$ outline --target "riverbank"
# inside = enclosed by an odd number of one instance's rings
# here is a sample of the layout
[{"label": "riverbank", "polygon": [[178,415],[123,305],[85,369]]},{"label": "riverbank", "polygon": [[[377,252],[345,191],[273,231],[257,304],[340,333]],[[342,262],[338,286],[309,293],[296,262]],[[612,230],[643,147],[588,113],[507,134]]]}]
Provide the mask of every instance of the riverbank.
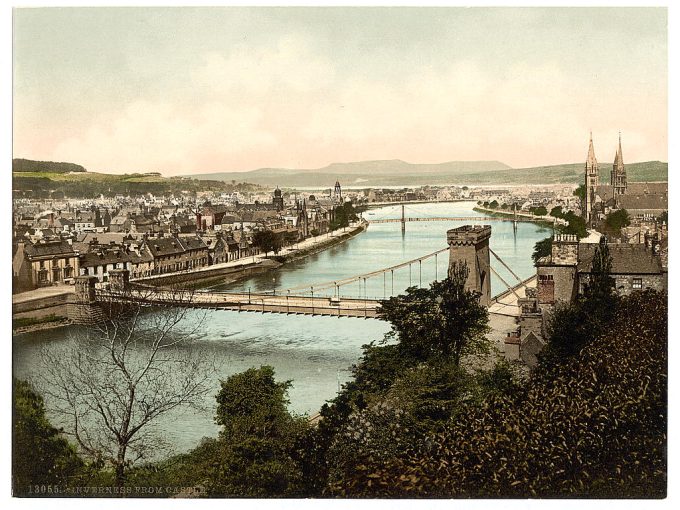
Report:
[{"label": "riverbank", "polygon": [[279,268],[284,264],[318,253],[343,242],[365,231],[369,223],[363,220],[352,224],[342,230],[338,230],[310,238],[280,250],[278,254],[271,256],[262,253],[249,257],[210,266],[134,279],[130,281],[161,286],[178,285],[191,288],[209,286],[213,284],[230,284],[255,275]]}]

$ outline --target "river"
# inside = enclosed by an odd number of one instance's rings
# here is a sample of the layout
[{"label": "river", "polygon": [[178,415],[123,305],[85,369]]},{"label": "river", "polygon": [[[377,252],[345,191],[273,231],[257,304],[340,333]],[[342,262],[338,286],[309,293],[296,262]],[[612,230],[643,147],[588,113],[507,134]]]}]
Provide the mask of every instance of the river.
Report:
[{"label": "river", "polygon": [[[377,320],[213,311],[209,311],[200,331],[194,335],[194,345],[213,353],[218,371],[213,390],[206,399],[206,406],[214,408],[214,396],[219,388],[219,380],[251,367],[274,366],[278,380],[292,380],[293,384],[289,392],[291,411],[313,414],[326,401],[336,395],[339,386],[349,378],[348,368],[359,359],[362,345],[381,338],[389,329],[387,324]],[[446,230],[463,224],[459,222],[407,222],[406,233],[402,235],[400,223],[371,224],[367,231],[325,251],[285,265],[278,269],[231,285],[216,285],[214,289],[254,291],[277,290],[335,280],[394,265],[435,251],[446,246]],[[519,223],[515,233],[511,222],[493,221],[490,247],[523,279],[534,273],[531,256],[535,242],[549,235],[550,230],[532,223]],[[156,426],[175,444],[176,452],[186,451],[197,445],[203,436],[216,436],[218,428],[212,421],[214,410],[200,412],[180,410],[159,419]],[[74,327],[23,334],[13,338],[14,372],[16,376],[30,379],[40,371],[40,350],[43,346],[64,344],[70,341]],[[410,285],[424,284],[446,274],[449,256],[446,252],[439,255],[436,270],[432,259],[412,265],[410,277],[408,267],[394,272],[394,292],[399,293]],[[472,210],[473,202],[406,205],[406,215],[412,217],[483,216]],[[366,285],[356,283],[341,291],[341,295],[363,295],[380,298],[392,292],[392,277],[368,279]],[[400,205],[368,210],[364,215],[368,219],[401,217]],[[517,281],[492,256],[491,265],[509,282]],[[492,275],[492,295],[502,292],[505,286]],[[50,417],[58,424],[58,417]]]}]

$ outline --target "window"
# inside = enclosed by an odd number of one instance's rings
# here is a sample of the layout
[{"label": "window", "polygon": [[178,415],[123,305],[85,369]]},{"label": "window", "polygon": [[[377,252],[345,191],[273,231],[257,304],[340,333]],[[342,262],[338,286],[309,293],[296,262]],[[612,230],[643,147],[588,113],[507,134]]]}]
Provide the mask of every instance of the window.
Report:
[{"label": "window", "polygon": [[553,281],[553,275],[539,275],[539,280],[542,281]]},{"label": "window", "polygon": [[642,289],[642,278],[633,278],[632,287],[634,289]]}]

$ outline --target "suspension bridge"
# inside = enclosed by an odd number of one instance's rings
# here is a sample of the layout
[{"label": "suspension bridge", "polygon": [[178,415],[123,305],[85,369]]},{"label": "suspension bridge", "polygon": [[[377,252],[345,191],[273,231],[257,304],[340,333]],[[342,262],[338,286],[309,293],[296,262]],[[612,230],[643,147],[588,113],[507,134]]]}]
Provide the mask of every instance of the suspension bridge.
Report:
[{"label": "suspension bridge", "polygon": [[[366,220],[370,223],[376,224],[395,223],[401,223],[402,232],[405,232],[406,223],[413,222],[433,222],[437,221],[460,222],[472,222],[477,223],[482,222],[511,222],[515,228],[518,223],[528,223],[535,222],[539,220],[546,221],[546,218],[538,218],[524,214],[518,214],[514,208],[511,216],[507,215],[491,216],[438,216],[424,213],[420,210],[413,209],[401,204],[401,217],[376,216],[372,213],[368,213]],[[417,216],[406,216],[406,210],[415,213]],[[553,224],[556,222],[556,218],[552,218]]]},{"label": "suspension bridge", "polygon": [[[439,259],[445,252],[449,252],[448,268],[454,262],[462,259],[469,263],[471,274],[467,286],[483,293],[480,301],[488,306],[510,293],[519,299],[517,290],[526,285],[528,280],[523,280],[487,245],[492,227],[466,226],[448,231],[448,246],[422,256],[380,269],[339,279],[307,284],[264,292],[235,292],[200,290],[192,292],[189,299],[186,294],[178,298],[177,291],[130,282],[125,270],[113,270],[109,272],[110,287],[90,291],[95,301],[133,301],[150,306],[182,306],[207,309],[220,309],[244,312],[275,313],[294,315],[379,318],[380,301],[403,292],[404,285],[422,287],[447,276],[447,270],[439,270]],[[497,277],[507,289],[491,298],[487,270]],[[510,273],[516,282],[510,283],[490,264],[489,254]],[[395,274],[398,282],[395,287]]]}]

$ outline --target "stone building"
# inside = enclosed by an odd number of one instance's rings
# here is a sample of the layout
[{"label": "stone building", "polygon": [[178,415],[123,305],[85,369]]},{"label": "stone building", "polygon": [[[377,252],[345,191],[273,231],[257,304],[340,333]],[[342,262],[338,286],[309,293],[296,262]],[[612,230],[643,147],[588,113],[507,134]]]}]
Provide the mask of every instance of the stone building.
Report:
[{"label": "stone building", "polygon": [[539,305],[554,305],[557,301],[570,302],[575,298],[577,290],[577,269],[579,246],[578,236],[566,234],[554,234],[552,242],[551,255],[541,258],[536,262],[537,284],[537,299]]},{"label": "stone building", "polygon": [[619,133],[619,141],[610,175],[610,184],[600,184],[598,164],[595,157],[591,133],[589,149],[585,170],[585,199],[583,204],[582,213],[588,227],[595,227],[609,212],[625,208],[630,217],[659,217],[663,212],[668,210],[668,182],[642,183],[629,183],[622,154],[621,136]]},{"label": "stone building", "polygon": [[78,255],[69,243],[60,239],[55,240],[45,240],[35,243],[20,241],[16,244],[15,252],[13,256],[13,289],[17,292],[63,283],[68,283],[70,279],[78,275],[79,267]]},{"label": "stone building", "polygon": [[[664,268],[660,253],[660,246],[651,239],[647,244],[631,244],[627,243],[615,244],[608,244],[609,251],[612,259],[612,265],[610,276],[614,279],[616,292],[621,295],[627,295],[637,290],[651,289],[659,291],[667,291],[667,268]],[[579,246],[577,272],[578,270],[578,284],[579,292],[582,293],[589,280],[591,275],[593,259],[597,245],[584,243]]]}]

